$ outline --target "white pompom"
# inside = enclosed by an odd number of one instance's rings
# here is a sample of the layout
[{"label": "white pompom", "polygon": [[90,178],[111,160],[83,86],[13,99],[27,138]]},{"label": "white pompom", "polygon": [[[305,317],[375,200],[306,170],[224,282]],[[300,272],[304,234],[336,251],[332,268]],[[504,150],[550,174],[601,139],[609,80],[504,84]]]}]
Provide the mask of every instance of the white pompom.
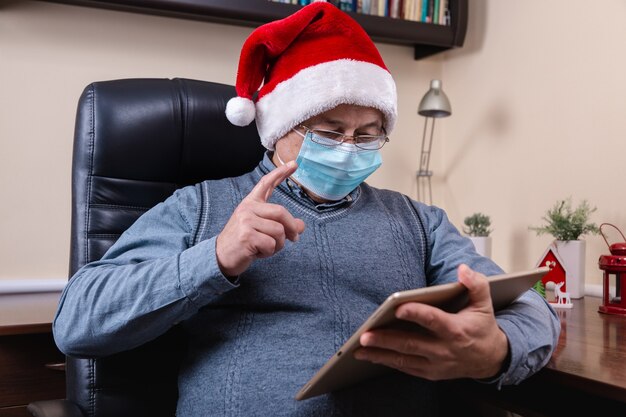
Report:
[{"label": "white pompom", "polygon": [[238,97],[233,97],[227,102],[225,114],[228,120],[233,124],[241,127],[249,125],[255,118],[256,111],[254,102],[248,98]]}]

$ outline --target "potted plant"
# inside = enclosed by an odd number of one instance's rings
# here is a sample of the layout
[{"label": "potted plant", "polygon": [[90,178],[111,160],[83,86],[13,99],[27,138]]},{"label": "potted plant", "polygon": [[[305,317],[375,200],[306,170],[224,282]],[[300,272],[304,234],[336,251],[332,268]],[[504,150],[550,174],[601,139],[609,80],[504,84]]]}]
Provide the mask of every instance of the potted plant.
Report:
[{"label": "potted plant", "polygon": [[576,208],[572,207],[571,198],[563,200],[559,200],[542,218],[546,224],[536,227],[530,227],[529,229],[535,231],[538,235],[549,234],[555,238],[554,244],[557,252],[563,263],[566,270],[566,287],[572,298],[580,298],[584,297],[585,265],[585,241],[580,238],[588,234],[599,234],[599,228],[589,220],[592,213],[596,211],[596,207],[591,207],[585,199]]},{"label": "potted plant", "polygon": [[482,213],[478,212],[465,218],[464,221],[465,226],[464,231],[472,241],[478,253],[483,256],[487,257],[491,257],[491,238],[490,234],[492,230],[490,228],[491,222],[490,217]]}]

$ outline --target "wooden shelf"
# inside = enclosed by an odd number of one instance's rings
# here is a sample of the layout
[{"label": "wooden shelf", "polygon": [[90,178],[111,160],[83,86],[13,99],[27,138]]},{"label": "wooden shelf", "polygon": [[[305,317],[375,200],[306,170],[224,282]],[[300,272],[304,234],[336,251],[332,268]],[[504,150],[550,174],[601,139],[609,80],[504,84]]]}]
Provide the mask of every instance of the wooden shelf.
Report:
[{"label": "wooden shelf", "polygon": [[[50,0],[54,2],[166,16],[176,17],[255,27],[267,22],[286,17],[303,6],[271,2],[267,0],[104,0]],[[414,45],[414,59],[420,59],[453,48],[463,46],[467,28],[468,0],[449,0],[451,25],[447,26],[347,12],[361,24],[373,40],[378,42],[403,45]]]}]

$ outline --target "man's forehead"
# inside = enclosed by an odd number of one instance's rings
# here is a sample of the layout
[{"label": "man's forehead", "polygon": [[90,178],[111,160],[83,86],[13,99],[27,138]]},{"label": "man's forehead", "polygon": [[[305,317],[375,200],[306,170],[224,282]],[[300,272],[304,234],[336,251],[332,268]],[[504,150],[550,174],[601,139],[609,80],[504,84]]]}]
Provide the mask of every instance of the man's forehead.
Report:
[{"label": "man's forehead", "polygon": [[309,119],[308,122],[329,124],[336,125],[350,124],[355,123],[361,126],[373,126],[380,127],[383,121],[383,113],[376,109],[368,107],[352,105],[341,105],[334,108]]}]

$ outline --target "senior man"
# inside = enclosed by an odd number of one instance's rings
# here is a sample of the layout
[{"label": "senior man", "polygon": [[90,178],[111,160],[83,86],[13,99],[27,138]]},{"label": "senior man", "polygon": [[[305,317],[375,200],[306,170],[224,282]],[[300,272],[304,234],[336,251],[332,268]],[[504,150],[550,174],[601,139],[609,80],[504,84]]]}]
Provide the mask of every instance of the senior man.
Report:
[{"label": "senior man", "polygon": [[[236,87],[238,95],[227,104],[227,118],[239,126],[256,120],[261,140],[268,151],[256,169],[240,177],[205,182],[182,189],[138,219],[101,260],[82,267],[65,288],[53,326],[55,339],[64,353],[79,356],[104,356],[139,346],[180,323],[188,346],[179,375],[178,416],[320,416],[437,415],[437,379],[472,378],[495,385],[517,384],[546,364],[557,342],[560,324],[552,308],[532,289],[506,309],[493,313],[487,276],[503,272],[492,260],[479,256],[468,239],[460,235],[441,209],[416,202],[402,194],[369,186],[363,181],[382,164],[380,149],[387,144],[397,116],[395,83],[373,43],[353,19],[327,3],[312,3],[289,17],[255,29],[242,48]],[[468,288],[470,305],[454,315],[426,305],[408,302],[397,309],[397,317],[423,325],[428,332],[381,330],[365,333],[355,357],[393,367],[398,371],[339,391],[296,402],[293,396],[391,292],[458,281]]]}]

